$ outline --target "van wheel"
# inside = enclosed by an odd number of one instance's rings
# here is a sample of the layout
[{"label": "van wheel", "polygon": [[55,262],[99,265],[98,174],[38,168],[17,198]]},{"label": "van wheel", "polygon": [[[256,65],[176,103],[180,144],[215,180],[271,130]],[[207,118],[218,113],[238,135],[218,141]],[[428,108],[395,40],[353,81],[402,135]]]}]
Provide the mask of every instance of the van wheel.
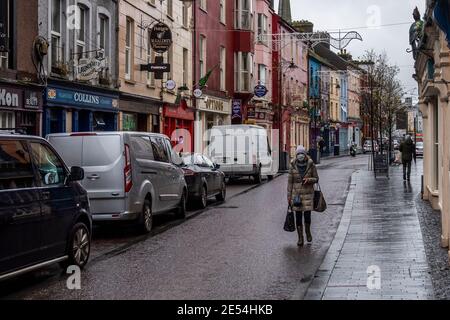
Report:
[{"label": "van wheel", "polygon": [[183,194],[178,208],[176,213],[176,217],[179,219],[185,219],[186,217],[186,210],[187,202],[186,191],[183,191]]},{"label": "van wheel", "polygon": [[67,267],[71,265],[75,265],[81,268],[81,269],[85,267],[89,259],[91,244],[91,237],[90,232],[88,228],[85,224],[80,222],[75,225],[72,230],[70,239],[69,243],[68,254],[69,259],[63,266]]},{"label": "van wheel", "polygon": [[269,181],[271,181],[275,178],[274,177],[273,175],[269,175],[268,178]]},{"label": "van wheel", "polygon": [[205,209],[207,206],[208,195],[207,191],[207,187],[204,185],[202,188],[201,195],[198,202],[198,207],[201,209]]},{"label": "van wheel", "polygon": [[143,233],[147,234],[151,232],[153,228],[153,215],[151,207],[151,203],[149,200],[145,200],[143,210],[139,220],[139,227]]},{"label": "van wheel", "polygon": [[222,184],[222,188],[220,194],[216,195],[216,200],[222,202],[224,202],[226,198],[226,185],[224,181]]},{"label": "van wheel", "polygon": [[262,182],[261,167],[259,167],[259,169],[258,173],[254,176],[254,180],[256,184],[260,184]]}]

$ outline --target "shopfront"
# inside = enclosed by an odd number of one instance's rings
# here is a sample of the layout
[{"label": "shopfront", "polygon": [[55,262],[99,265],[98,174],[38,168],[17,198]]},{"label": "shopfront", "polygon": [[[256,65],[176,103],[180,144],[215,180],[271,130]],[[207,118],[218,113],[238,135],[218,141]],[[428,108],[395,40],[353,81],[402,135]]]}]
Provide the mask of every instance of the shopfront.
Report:
[{"label": "shopfront", "polygon": [[161,122],[160,112],[163,106],[162,102],[157,100],[121,93],[120,96],[120,107],[119,126],[119,130],[124,131],[151,132],[160,133],[160,120]]},{"label": "shopfront", "polygon": [[194,139],[194,125],[195,115],[194,111],[188,108],[185,100],[181,100],[183,101],[178,106],[167,104],[164,105],[164,109],[163,113],[164,119],[164,134],[168,136],[171,140],[173,145],[179,144],[183,143],[183,151],[188,152],[193,151]]},{"label": "shopfront", "polygon": [[4,84],[0,84],[0,129],[20,129],[25,133],[31,135],[41,135],[42,98],[42,94],[43,88],[36,87]]},{"label": "shopfront", "polygon": [[204,98],[198,100],[197,103],[198,112],[196,117],[195,130],[194,137],[195,135],[195,151],[201,153],[207,146],[209,139],[208,134],[209,130],[215,126],[230,125],[231,123],[231,99],[224,99],[208,95],[204,95]]},{"label": "shopfront", "polygon": [[49,85],[46,91],[45,97],[44,116],[44,134],[56,133],[73,132],[112,131],[117,130],[118,122],[119,103],[118,94],[109,93],[101,91],[90,91],[86,89],[71,89],[67,87],[53,85]]}]

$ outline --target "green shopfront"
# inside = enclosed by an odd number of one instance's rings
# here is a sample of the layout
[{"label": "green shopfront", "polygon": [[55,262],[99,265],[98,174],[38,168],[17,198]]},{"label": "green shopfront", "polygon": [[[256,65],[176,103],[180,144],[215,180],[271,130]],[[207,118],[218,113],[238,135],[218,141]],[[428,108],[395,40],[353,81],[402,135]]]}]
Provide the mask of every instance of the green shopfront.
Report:
[{"label": "green shopfront", "polygon": [[48,84],[45,94],[43,129],[44,136],[51,133],[80,132],[105,131],[116,131],[118,127],[119,101],[119,95],[112,92],[100,89],[95,91]]}]

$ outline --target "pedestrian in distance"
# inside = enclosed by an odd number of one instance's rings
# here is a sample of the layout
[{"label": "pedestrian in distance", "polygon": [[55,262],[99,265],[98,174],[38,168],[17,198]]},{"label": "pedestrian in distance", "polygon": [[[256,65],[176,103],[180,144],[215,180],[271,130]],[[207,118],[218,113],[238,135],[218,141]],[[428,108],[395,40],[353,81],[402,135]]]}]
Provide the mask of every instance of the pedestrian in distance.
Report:
[{"label": "pedestrian in distance", "polygon": [[312,159],[307,154],[306,150],[303,146],[299,146],[296,151],[296,158],[291,163],[289,172],[287,193],[289,206],[296,214],[296,223],[298,235],[298,246],[301,247],[304,245],[304,237],[303,232],[304,226],[308,243],[312,243],[311,222],[311,214],[314,209],[314,186],[319,180],[317,169]]},{"label": "pedestrian in distance", "polygon": [[406,181],[410,181],[412,163],[413,159],[416,163],[416,147],[410,135],[408,135],[405,139],[400,146],[400,151],[402,155],[403,171],[403,180]]}]

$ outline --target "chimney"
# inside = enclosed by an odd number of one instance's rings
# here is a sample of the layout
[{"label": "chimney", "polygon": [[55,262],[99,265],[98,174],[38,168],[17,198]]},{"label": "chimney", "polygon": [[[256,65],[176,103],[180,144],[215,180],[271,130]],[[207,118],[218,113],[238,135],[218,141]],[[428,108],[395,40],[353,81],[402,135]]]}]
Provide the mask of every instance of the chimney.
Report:
[{"label": "chimney", "polygon": [[292,23],[292,19],[291,8],[290,0],[279,0],[279,3],[278,14],[281,18],[289,23]]},{"label": "chimney", "polygon": [[309,21],[303,20],[301,21],[294,21],[292,24],[292,25],[297,32],[302,33],[313,33],[314,31],[314,24],[311,22]]}]

